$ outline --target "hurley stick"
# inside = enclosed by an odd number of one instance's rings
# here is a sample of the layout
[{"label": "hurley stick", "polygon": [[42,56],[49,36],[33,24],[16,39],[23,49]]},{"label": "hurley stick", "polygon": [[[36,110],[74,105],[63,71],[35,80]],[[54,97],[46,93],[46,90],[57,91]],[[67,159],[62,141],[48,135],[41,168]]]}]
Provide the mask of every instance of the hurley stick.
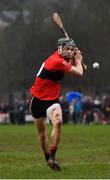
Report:
[{"label": "hurley stick", "polygon": [[[62,22],[61,18],[58,13],[54,12],[56,13],[53,13],[53,20],[63,33],[65,36],[65,37],[69,39],[69,36],[65,29],[65,28]],[[82,60],[82,65],[85,70],[87,69],[87,64],[86,66]]]}]

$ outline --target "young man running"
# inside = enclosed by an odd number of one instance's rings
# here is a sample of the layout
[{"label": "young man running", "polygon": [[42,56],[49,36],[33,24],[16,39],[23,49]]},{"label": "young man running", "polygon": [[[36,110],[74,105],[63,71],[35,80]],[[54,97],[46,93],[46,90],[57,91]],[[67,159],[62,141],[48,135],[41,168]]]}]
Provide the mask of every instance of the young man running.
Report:
[{"label": "young man running", "polygon": [[[48,165],[50,168],[57,171],[61,169],[59,164],[58,163],[55,158],[55,156],[60,140],[61,134],[62,116],[62,112],[61,107],[58,100],[60,95],[61,87],[61,81],[65,74],[67,73],[69,74],[82,76],[83,74],[82,59],[83,58],[80,52],[81,51],[76,48],[75,42],[71,39],[66,38],[62,38],[58,40],[57,46],[57,50],[50,56],[45,60],[40,69],[35,79],[35,81],[33,85],[30,90],[32,95],[32,97],[30,103],[30,110],[35,120],[35,123],[37,128],[40,141],[43,152]],[[47,135],[46,122],[46,117],[47,117],[51,120],[53,127],[51,134],[51,144],[49,148],[49,143]]]}]

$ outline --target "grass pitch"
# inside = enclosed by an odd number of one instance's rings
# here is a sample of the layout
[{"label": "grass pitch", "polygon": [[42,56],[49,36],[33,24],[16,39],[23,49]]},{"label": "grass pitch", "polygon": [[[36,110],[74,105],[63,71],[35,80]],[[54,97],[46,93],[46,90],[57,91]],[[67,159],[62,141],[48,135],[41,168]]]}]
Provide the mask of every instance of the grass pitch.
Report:
[{"label": "grass pitch", "polygon": [[[59,146],[59,149],[57,153],[57,158],[60,163],[62,168],[61,172],[55,172],[50,169],[46,164],[37,138],[36,130],[34,124],[29,125],[20,126],[14,125],[0,125],[0,179],[59,179],[84,179],[82,178],[89,179],[102,179],[102,178],[106,179],[110,179],[110,125],[94,125],[88,126],[86,125],[82,126],[66,125],[62,127],[62,135],[61,142]],[[50,124],[48,127],[49,134],[50,134],[52,127]]]}]

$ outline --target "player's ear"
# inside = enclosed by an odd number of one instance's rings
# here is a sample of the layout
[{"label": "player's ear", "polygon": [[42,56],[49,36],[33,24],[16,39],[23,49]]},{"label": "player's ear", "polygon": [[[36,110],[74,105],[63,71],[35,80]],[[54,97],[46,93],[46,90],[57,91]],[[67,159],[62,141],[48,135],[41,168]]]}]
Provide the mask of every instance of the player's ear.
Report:
[{"label": "player's ear", "polygon": [[62,46],[58,46],[58,54],[62,54]]}]

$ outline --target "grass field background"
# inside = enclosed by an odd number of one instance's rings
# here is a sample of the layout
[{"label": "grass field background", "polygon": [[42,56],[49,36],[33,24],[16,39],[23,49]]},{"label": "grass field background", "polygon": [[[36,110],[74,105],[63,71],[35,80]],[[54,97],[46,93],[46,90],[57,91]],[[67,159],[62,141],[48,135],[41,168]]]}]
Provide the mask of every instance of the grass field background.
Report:
[{"label": "grass field background", "polygon": [[[46,164],[38,141],[37,136],[36,130],[34,124],[29,124],[24,126],[10,125],[0,125],[0,178],[3,179],[35,179],[80,179],[84,178],[87,179],[95,179],[99,178],[110,179],[110,125],[94,125],[86,126],[88,125],[78,126],[80,125],[75,126],[71,124],[62,127],[62,135],[61,142],[59,146],[59,149],[57,153],[57,158],[60,163],[62,168],[61,172],[55,172],[50,169]],[[48,129],[49,135],[53,127],[49,124]]]}]

